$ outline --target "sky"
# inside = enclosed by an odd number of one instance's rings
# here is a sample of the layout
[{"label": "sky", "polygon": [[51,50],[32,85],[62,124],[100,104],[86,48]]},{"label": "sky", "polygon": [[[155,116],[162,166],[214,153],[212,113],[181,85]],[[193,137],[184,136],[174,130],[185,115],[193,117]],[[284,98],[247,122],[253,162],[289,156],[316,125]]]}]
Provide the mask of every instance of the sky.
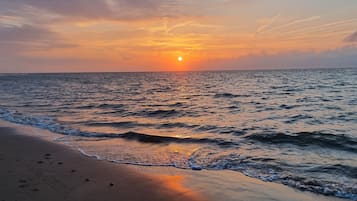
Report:
[{"label": "sky", "polygon": [[[183,0],[73,0],[69,1],[49,0],[0,0],[0,73],[55,72],[102,72],[135,71],[229,70],[302,68],[357,67],[357,0],[207,0],[203,1]],[[183,61],[178,61],[178,57],[182,57]]]}]

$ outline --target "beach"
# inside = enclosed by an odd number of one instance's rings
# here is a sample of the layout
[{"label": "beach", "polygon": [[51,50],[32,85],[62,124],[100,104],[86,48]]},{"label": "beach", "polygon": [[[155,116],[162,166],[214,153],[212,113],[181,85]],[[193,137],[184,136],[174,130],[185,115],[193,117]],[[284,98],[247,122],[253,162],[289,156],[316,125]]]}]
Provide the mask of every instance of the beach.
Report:
[{"label": "beach", "polygon": [[76,0],[66,1],[24,0],[0,0],[0,201],[76,201],[136,201],[185,200],[218,201],[357,201],[357,0],[335,1],[317,0],[285,1],[212,0],[206,1],[174,0]]},{"label": "beach", "polygon": [[125,200],[217,200],[249,200],[253,201],[272,200],[301,200],[330,201],[339,199],[296,190],[286,186],[269,182],[265,182],[245,176],[240,173],[231,171],[210,171],[206,170],[200,171],[184,170],[168,167],[149,167],[118,164],[89,157],[62,144],[56,143],[42,137],[30,136],[35,134],[41,135],[42,130],[1,121],[0,134],[0,187],[0,200],[8,201],[13,200],[31,201],[52,200],[84,200],[88,201]]}]

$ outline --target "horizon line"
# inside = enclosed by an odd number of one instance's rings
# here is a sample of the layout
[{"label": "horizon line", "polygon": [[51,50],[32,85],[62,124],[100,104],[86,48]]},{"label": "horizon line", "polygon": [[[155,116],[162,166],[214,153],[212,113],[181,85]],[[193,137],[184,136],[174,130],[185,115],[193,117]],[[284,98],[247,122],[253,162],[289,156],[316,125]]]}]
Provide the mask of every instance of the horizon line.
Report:
[{"label": "horizon line", "polygon": [[282,68],[266,68],[244,69],[213,69],[191,70],[183,70],[181,71],[177,70],[173,71],[165,70],[159,71],[161,70],[153,71],[72,71],[74,72],[69,71],[65,71],[61,72],[62,71],[48,72],[0,72],[0,74],[79,74],[84,73],[88,74],[93,73],[174,73],[195,72],[222,72],[243,71],[272,71],[303,70],[318,70],[339,69],[350,69],[357,68],[357,66],[352,66],[348,67],[298,67],[294,67],[288,68],[290,67]]}]

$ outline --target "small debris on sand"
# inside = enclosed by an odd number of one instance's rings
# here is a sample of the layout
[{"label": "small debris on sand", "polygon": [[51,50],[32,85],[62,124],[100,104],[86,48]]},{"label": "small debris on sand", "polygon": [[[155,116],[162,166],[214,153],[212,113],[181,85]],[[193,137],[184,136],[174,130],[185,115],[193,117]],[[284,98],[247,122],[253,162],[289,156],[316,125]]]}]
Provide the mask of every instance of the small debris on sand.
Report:
[{"label": "small debris on sand", "polygon": [[26,183],[28,182],[24,179],[21,179],[17,182],[22,183]]}]

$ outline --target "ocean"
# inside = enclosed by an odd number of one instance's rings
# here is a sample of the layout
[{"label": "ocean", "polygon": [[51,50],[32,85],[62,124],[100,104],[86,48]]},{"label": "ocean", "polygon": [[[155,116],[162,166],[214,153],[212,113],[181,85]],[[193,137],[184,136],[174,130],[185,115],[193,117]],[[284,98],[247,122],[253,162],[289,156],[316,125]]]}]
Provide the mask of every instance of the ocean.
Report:
[{"label": "ocean", "polygon": [[169,166],[186,169],[231,170],[265,181],[281,183],[299,189],[353,200],[357,200],[357,69],[317,69],[311,70],[232,71],[202,72],[115,73],[19,74],[0,74],[0,119],[11,122],[45,129],[62,135],[54,139],[74,148],[87,155],[120,163],[148,166]]}]

